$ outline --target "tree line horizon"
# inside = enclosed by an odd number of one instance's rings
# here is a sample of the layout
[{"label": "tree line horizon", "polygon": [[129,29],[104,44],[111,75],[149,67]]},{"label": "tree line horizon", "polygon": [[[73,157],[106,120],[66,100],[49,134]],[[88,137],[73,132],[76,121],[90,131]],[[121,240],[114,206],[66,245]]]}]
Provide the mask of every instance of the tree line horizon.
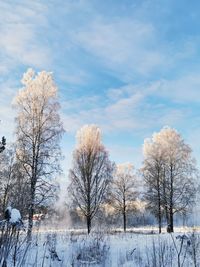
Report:
[{"label": "tree line horizon", "polygon": [[[198,172],[191,148],[174,128],[164,127],[150,138],[144,140],[143,149],[144,158],[140,169],[136,171],[133,164],[129,163],[116,164],[110,160],[108,151],[102,141],[101,129],[96,125],[92,124],[81,127],[77,133],[77,143],[74,149],[72,163],[69,173],[70,184],[66,190],[67,203],[71,208],[80,212],[85,219],[88,235],[91,230],[93,220],[104,204],[111,207],[122,216],[124,233],[127,229],[127,213],[135,208],[134,202],[138,199],[145,203],[145,207],[157,219],[159,233],[161,233],[163,222],[165,223],[168,232],[174,232],[174,215],[179,214],[189,214],[195,202],[197,193],[199,189]],[[55,177],[61,173],[60,161],[61,155],[60,141],[64,132],[63,124],[59,114],[60,106],[57,97],[57,87],[50,72],[43,71],[36,74],[34,70],[28,69],[22,80],[23,87],[18,93],[14,101],[16,112],[15,122],[16,126],[15,132],[16,140],[12,147],[7,148],[5,138],[3,138],[0,147],[0,193],[1,197],[0,204],[2,216],[8,204],[12,203],[20,209],[22,213],[28,217],[28,238],[31,239],[34,213],[42,206],[48,209],[59,196],[59,185]],[[138,187],[142,181],[143,193]]]}]

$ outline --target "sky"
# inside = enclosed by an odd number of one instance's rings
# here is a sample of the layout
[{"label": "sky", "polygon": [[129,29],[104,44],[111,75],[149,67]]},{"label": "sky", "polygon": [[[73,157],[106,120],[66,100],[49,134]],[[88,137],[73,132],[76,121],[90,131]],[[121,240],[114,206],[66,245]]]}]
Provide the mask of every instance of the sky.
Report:
[{"label": "sky", "polygon": [[44,70],[53,72],[54,78],[59,90],[59,100],[61,104],[61,115],[66,132],[63,137],[61,144],[65,158],[62,163],[66,178],[68,169],[71,165],[71,157],[75,142],[76,131],[84,124],[96,124],[102,129],[103,141],[110,154],[110,158],[117,163],[130,162],[139,168],[142,162],[142,146],[145,138],[151,137],[153,133],[158,131],[165,125],[176,128],[192,148],[198,164],[200,160],[200,21],[200,1],[172,0],[64,0],[32,1],[0,0],[0,136],[5,135],[9,143],[15,140],[14,133],[16,111],[12,107],[12,100],[22,86],[20,82],[23,74],[28,68],[32,68],[37,72]]}]

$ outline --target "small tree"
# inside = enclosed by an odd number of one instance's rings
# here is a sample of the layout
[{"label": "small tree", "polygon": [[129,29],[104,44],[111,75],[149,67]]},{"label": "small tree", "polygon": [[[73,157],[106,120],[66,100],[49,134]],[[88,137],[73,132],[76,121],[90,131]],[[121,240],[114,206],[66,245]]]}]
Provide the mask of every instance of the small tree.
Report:
[{"label": "small tree", "polygon": [[109,160],[108,153],[105,148],[101,141],[101,134],[100,130],[97,126],[93,125],[87,125],[83,126],[77,134],[77,146],[73,154],[73,166],[69,173],[70,181],[69,192],[71,195],[75,204],[76,204],[86,219],[87,225],[88,234],[90,233],[92,220],[96,214],[107,192],[108,186],[112,179],[113,165]]},{"label": "small tree", "polygon": [[116,171],[114,175],[114,180],[112,184],[110,199],[111,204],[116,210],[122,214],[123,218],[123,224],[124,232],[126,232],[127,218],[127,210],[133,208],[133,202],[136,198],[137,195],[136,190],[136,176],[134,173],[134,169],[132,164],[128,163],[123,163],[125,164],[121,164],[117,165]]},{"label": "small tree", "polygon": [[29,69],[24,75],[22,81],[24,86],[15,99],[15,103],[18,113],[16,119],[17,127],[16,131],[17,141],[16,145],[17,147],[17,159],[22,165],[29,181],[30,190],[28,224],[28,237],[31,237],[33,222],[33,216],[36,205],[44,201],[50,196],[52,196],[52,184],[51,179],[59,169],[59,158],[60,154],[59,141],[63,132],[63,128],[58,111],[59,109],[59,105],[57,101],[57,88],[53,80],[52,74],[44,71],[41,72],[36,75],[33,70]]},{"label": "small tree", "polygon": [[17,160],[16,155],[15,145],[11,143],[7,148],[4,153],[0,153],[0,214],[4,214],[5,209],[8,204],[14,205],[14,207],[20,210],[22,215],[28,215],[28,204],[30,200],[30,184],[26,174],[23,167],[21,163]]},{"label": "small tree", "polygon": [[16,166],[15,161],[15,153],[14,149],[10,148],[7,148],[4,153],[0,155],[0,199],[1,209],[1,213],[4,214],[5,209],[7,205],[10,200],[11,192],[13,189],[13,185],[14,183]]}]

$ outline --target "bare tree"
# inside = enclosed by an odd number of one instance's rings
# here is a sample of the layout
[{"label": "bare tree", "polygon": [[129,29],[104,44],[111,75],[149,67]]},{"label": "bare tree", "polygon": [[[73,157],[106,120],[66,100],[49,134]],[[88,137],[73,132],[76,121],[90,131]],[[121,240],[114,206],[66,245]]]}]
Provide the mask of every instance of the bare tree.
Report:
[{"label": "bare tree", "polygon": [[165,188],[163,186],[164,197],[163,201],[166,207],[166,216],[169,221],[169,231],[172,232],[174,231],[174,214],[179,213],[184,213],[188,212],[188,209],[191,208],[194,203],[196,191],[195,180],[197,172],[195,160],[192,156],[192,151],[189,145],[185,143],[185,142],[179,133],[175,129],[167,128],[163,128],[157,136],[157,141],[162,148],[165,154],[164,170],[164,174],[163,179]]},{"label": "bare tree", "polygon": [[[192,151],[188,144],[186,144],[180,134],[174,129],[164,127],[159,133],[155,133],[151,139],[145,141],[144,148],[144,152],[145,158],[143,168],[145,183],[147,188],[146,195],[146,200],[152,207],[153,211],[157,213],[159,218],[159,228],[160,230],[161,212],[165,212],[169,232],[173,232],[174,228],[174,213],[180,213],[187,212],[194,202],[195,195],[196,191],[195,182],[196,171],[195,162],[192,156]],[[157,204],[154,209],[155,202]]]},{"label": "bare tree", "polygon": [[133,201],[136,200],[137,193],[136,190],[136,176],[134,172],[134,168],[132,164],[128,163],[123,163],[125,164],[121,164],[117,165],[116,171],[114,175],[114,179],[112,185],[110,197],[110,202],[111,204],[115,209],[116,210],[122,214],[123,218],[123,224],[124,232],[126,232],[127,218],[127,211],[133,209]]},{"label": "bare tree", "polygon": [[69,173],[71,183],[69,187],[69,192],[72,196],[75,203],[85,217],[87,222],[87,227],[88,233],[90,233],[92,220],[96,214],[103,200],[108,188],[108,186],[112,178],[113,166],[108,157],[108,153],[103,145],[101,141],[101,135],[100,130],[97,126],[93,125],[86,125],[81,128],[77,135],[77,146],[74,152],[73,157],[73,166]]},{"label": "bare tree", "polygon": [[145,140],[144,144],[143,149],[144,156],[145,158],[143,163],[142,172],[144,179],[146,190],[144,195],[145,199],[147,202],[148,207],[154,214],[157,219],[158,219],[159,233],[161,233],[162,223],[162,214],[163,216],[162,207],[163,197],[162,193],[163,177],[164,155],[164,154],[161,148],[158,144],[153,141],[149,140]]},{"label": "bare tree", "polygon": [[18,111],[16,119],[17,127],[16,131],[17,141],[17,158],[23,166],[29,181],[30,187],[29,215],[28,230],[28,237],[31,237],[33,222],[33,217],[35,206],[45,200],[47,195],[51,197],[52,189],[52,183],[50,179],[59,169],[59,158],[60,154],[59,143],[63,130],[63,127],[58,113],[59,107],[56,96],[57,94],[57,88],[53,80],[52,74],[44,71],[41,72],[36,75],[32,69],[29,69],[24,75],[22,81],[24,87],[19,92],[15,100],[15,105]]}]

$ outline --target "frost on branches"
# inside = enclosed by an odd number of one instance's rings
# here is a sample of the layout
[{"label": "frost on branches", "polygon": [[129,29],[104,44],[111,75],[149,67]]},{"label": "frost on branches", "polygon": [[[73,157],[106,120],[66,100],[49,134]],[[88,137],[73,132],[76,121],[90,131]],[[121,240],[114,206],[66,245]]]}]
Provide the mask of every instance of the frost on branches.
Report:
[{"label": "frost on branches", "polygon": [[112,185],[110,197],[110,204],[114,207],[116,211],[122,214],[123,218],[123,224],[124,232],[126,232],[127,216],[127,212],[134,209],[134,202],[136,199],[137,194],[136,189],[136,177],[134,167],[131,163],[124,163],[118,165],[114,174],[114,179]]},{"label": "frost on branches", "polygon": [[95,152],[101,149],[102,144],[101,143],[101,132],[99,128],[95,125],[84,125],[77,133],[77,149],[79,150],[83,150],[87,151],[90,150],[94,152]]},{"label": "frost on branches", "polygon": [[77,134],[77,145],[75,150],[73,154],[73,165],[71,170],[69,174],[71,182],[69,189],[69,193],[72,197],[75,204],[80,210],[84,217],[86,218],[87,224],[88,233],[90,233],[92,220],[96,214],[99,208],[102,203],[107,192],[108,186],[112,179],[113,165],[109,160],[108,153],[105,148],[101,141],[101,134],[100,130],[97,126],[93,125],[86,125],[79,130]]},{"label": "frost on branches", "polygon": [[19,92],[14,101],[14,103],[18,113],[16,118],[17,128],[16,132],[17,140],[17,146],[16,150],[18,160],[21,162],[28,178],[30,187],[29,212],[29,229],[28,233],[30,237],[33,224],[33,216],[36,205],[43,203],[46,203],[53,197],[55,189],[50,178],[58,172],[59,168],[58,160],[60,155],[59,141],[63,132],[63,128],[58,111],[59,111],[59,104],[57,100],[57,88],[53,79],[52,73],[42,71],[37,74],[31,69],[29,69],[23,76],[22,83],[24,87]]},{"label": "frost on branches", "polygon": [[195,182],[196,169],[195,162],[192,156],[192,151],[188,144],[186,144],[180,134],[174,129],[167,127],[165,127],[158,133],[153,134],[152,139],[145,140],[143,148],[144,157],[144,161],[142,170],[147,190],[145,196],[150,209],[151,209],[158,219],[160,233],[161,231],[162,218],[164,217],[167,223],[169,232],[173,232],[174,228],[174,215],[177,213],[185,214],[194,202],[195,194],[196,193]]}]

